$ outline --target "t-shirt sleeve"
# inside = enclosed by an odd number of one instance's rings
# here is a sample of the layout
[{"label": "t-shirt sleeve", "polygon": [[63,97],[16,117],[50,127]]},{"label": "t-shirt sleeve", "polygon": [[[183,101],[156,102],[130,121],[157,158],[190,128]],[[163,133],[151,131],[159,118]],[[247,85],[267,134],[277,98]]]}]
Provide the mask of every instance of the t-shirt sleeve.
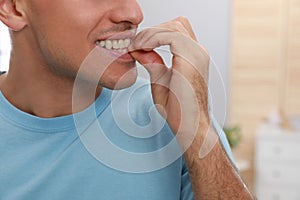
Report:
[{"label": "t-shirt sleeve", "polygon": [[192,200],[194,199],[194,195],[192,189],[192,187],[189,176],[184,160],[182,159],[182,169],[181,186],[181,191],[180,200]]},{"label": "t-shirt sleeve", "polygon": [[[194,195],[192,189],[192,187],[189,176],[185,163],[183,159],[182,169],[181,186],[181,194],[180,199],[183,200],[192,200],[194,199]],[[211,117],[211,121],[213,126],[215,130],[218,134],[220,138],[220,140],[227,154],[233,163],[234,163],[234,160],[232,152],[225,134],[223,130],[219,125],[213,116],[212,114]]]}]

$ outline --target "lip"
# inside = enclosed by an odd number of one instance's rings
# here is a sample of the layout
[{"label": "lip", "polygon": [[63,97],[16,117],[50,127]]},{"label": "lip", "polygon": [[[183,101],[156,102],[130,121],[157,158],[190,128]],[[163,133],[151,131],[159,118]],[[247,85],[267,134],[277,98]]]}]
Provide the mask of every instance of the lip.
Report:
[{"label": "lip", "polygon": [[102,52],[108,55],[116,60],[120,62],[135,62],[135,59],[128,53],[123,53],[113,50],[109,50],[105,48],[99,47],[101,46],[96,45],[96,48],[99,48],[101,51]]}]

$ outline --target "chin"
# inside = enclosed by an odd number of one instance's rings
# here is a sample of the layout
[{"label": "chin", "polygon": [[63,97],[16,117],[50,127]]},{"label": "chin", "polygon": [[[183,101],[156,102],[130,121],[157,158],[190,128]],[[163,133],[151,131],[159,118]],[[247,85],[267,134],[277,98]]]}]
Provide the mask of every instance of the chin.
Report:
[{"label": "chin", "polygon": [[128,69],[122,72],[120,72],[120,70],[113,71],[115,72],[110,74],[108,73],[110,72],[104,73],[102,81],[101,78],[99,84],[99,85],[113,90],[119,90],[127,88],[131,86],[136,82],[138,74],[136,66],[132,68]]},{"label": "chin", "polygon": [[124,77],[115,84],[113,85],[109,89],[115,90],[119,90],[127,88],[131,86],[135,83],[137,79],[137,75],[131,75],[133,76]]}]

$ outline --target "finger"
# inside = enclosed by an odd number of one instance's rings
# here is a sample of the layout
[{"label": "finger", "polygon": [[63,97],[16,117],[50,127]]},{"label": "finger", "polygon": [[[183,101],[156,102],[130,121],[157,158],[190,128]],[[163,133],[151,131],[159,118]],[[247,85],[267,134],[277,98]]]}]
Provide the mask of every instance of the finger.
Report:
[{"label": "finger", "polygon": [[[146,41],[155,34],[164,33],[168,33],[177,32],[182,34],[186,36],[192,37],[192,39],[196,40],[196,38],[187,19],[183,17],[182,18],[180,17],[168,22],[166,22],[157,26],[152,27],[142,31],[133,39],[132,44],[129,48],[132,52],[132,50],[141,48]],[[145,48],[144,46],[144,50],[148,50]],[[183,20],[186,19],[186,21]]]},{"label": "finger", "polygon": [[174,32],[179,32],[188,36],[190,36],[189,32],[185,27],[182,22],[181,23],[178,19],[177,21],[178,18],[174,19],[172,21],[166,22],[158,26],[157,27],[157,28],[161,28],[166,29],[173,32],[176,31]]},{"label": "finger", "polygon": [[[134,39],[132,41],[129,47],[128,48],[129,51],[142,50],[146,51],[150,51],[161,46],[168,45],[172,48],[176,43],[175,42],[172,46],[172,42],[176,39],[180,41],[182,37],[181,38],[182,34],[178,32],[167,31],[166,29],[150,28],[152,29],[147,29],[144,33],[139,35]],[[176,50],[171,53],[176,54]]]},{"label": "finger", "polygon": [[[192,77],[195,71],[195,70],[207,81],[208,74],[209,56],[206,50],[198,43],[191,37],[179,32],[170,31],[165,28],[151,28],[144,31],[137,36],[132,42],[129,50],[135,49],[139,49],[147,51],[150,51],[160,46],[169,45],[171,52],[174,56],[173,57],[172,68],[178,71],[183,73],[187,77],[193,78]],[[178,21],[177,23],[182,23]]]},{"label": "finger", "polygon": [[134,49],[139,49],[149,51],[161,46],[167,45],[170,46],[170,50],[173,55],[180,57],[188,61],[196,67],[197,66],[207,59],[208,56],[205,50],[196,42],[191,38],[178,32],[166,32],[154,29],[151,29],[142,35],[143,38],[139,37],[133,40],[129,50]]},{"label": "finger", "polygon": [[175,69],[187,78],[192,80],[195,74],[201,75],[204,80],[208,82],[208,76],[209,56],[204,48],[203,48],[195,41],[192,38],[177,32],[159,32],[161,33],[154,34],[150,37],[143,44],[143,49],[154,49],[161,46],[165,45],[169,45],[171,53],[174,55],[172,61],[172,68]]},{"label": "finger", "polygon": [[[192,26],[188,19],[189,18],[183,17],[185,16],[181,16],[173,20],[174,21],[180,22],[185,29],[188,33],[188,35],[198,43],[198,41],[194,31],[193,30]],[[209,55],[209,53],[203,46],[202,49],[204,52],[205,53],[206,53],[208,57]]]},{"label": "finger", "polygon": [[[167,102],[167,94],[169,90],[169,86],[171,75],[171,71],[167,68],[159,54],[158,54],[154,51],[135,51],[130,53],[132,56],[134,58],[146,68],[150,75],[150,81],[151,81],[153,97],[155,104],[159,104],[165,106]],[[164,115],[164,113],[160,111],[161,114]]]},{"label": "finger", "polygon": [[192,27],[188,19],[189,18],[183,17],[185,16],[181,16],[179,17],[174,19],[168,22],[166,22],[156,27],[164,28],[175,31],[180,32],[191,37],[193,40],[197,41],[197,39]]},{"label": "finger", "polygon": [[181,16],[173,20],[174,21],[180,22],[185,29],[194,40],[197,41],[197,39],[192,27],[188,19],[189,18],[183,17],[185,16]]},{"label": "finger", "polygon": [[169,29],[156,27],[151,27],[153,28],[149,28],[139,33],[131,42],[130,46],[128,47],[128,51],[142,50],[149,51],[153,50],[154,48],[149,47],[145,46],[145,43],[155,35],[163,33],[169,33],[173,32],[173,31]]},{"label": "finger", "polygon": [[154,51],[148,51],[138,50],[140,51],[135,51],[130,53],[133,58],[134,58],[140,63],[144,66],[149,73],[150,74],[151,82],[155,82],[156,83],[166,72],[168,70],[163,60],[159,54]]}]

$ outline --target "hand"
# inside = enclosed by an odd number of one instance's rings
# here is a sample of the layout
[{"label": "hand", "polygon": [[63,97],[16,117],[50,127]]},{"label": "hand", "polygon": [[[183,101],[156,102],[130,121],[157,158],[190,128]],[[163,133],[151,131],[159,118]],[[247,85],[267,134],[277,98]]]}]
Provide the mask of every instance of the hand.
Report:
[{"label": "hand", "polygon": [[[129,48],[131,55],[147,69],[150,75],[152,87],[152,91],[154,102],[162,115],[166,118],[168,123],[179,141],[182,148],[186,150],[193,140],[201,122],[209,124],[208,107],[208,91],[207,82],[208,78],[209,56],[207,52],[197,41],[194,33],[188,20],[184,17],[180,17],[171,21],[145,30],[139,33],[133,40]],[[161,56],[154,51],[154,49],[164,45],[168,45],[172,54],[172,65],[170,69],[165,65]]]},{"label": "hand", "polygon": [[[191,27],[187,19],[182,16],[169,22],[145,30],[138,34],[129,48],[131,55],[147,69],[150,75],[154,102],[162,115],[166,118],[168,123],[175,134],[181,148],[184,153],[184,157],[188,170],[193,189],[194,199],[255,199],[249,191],[228,157],[218,138],[217,134],[211,126],[208,111],[208,88],[207,84],[208,78],[209,56],[206,50],[198,44]],[[164,45],[169,45],[172,56],[172,65],[170,69],[165,65],[162,58],[153,49]],[[205,157],[201,156],[204,151]]]}]

